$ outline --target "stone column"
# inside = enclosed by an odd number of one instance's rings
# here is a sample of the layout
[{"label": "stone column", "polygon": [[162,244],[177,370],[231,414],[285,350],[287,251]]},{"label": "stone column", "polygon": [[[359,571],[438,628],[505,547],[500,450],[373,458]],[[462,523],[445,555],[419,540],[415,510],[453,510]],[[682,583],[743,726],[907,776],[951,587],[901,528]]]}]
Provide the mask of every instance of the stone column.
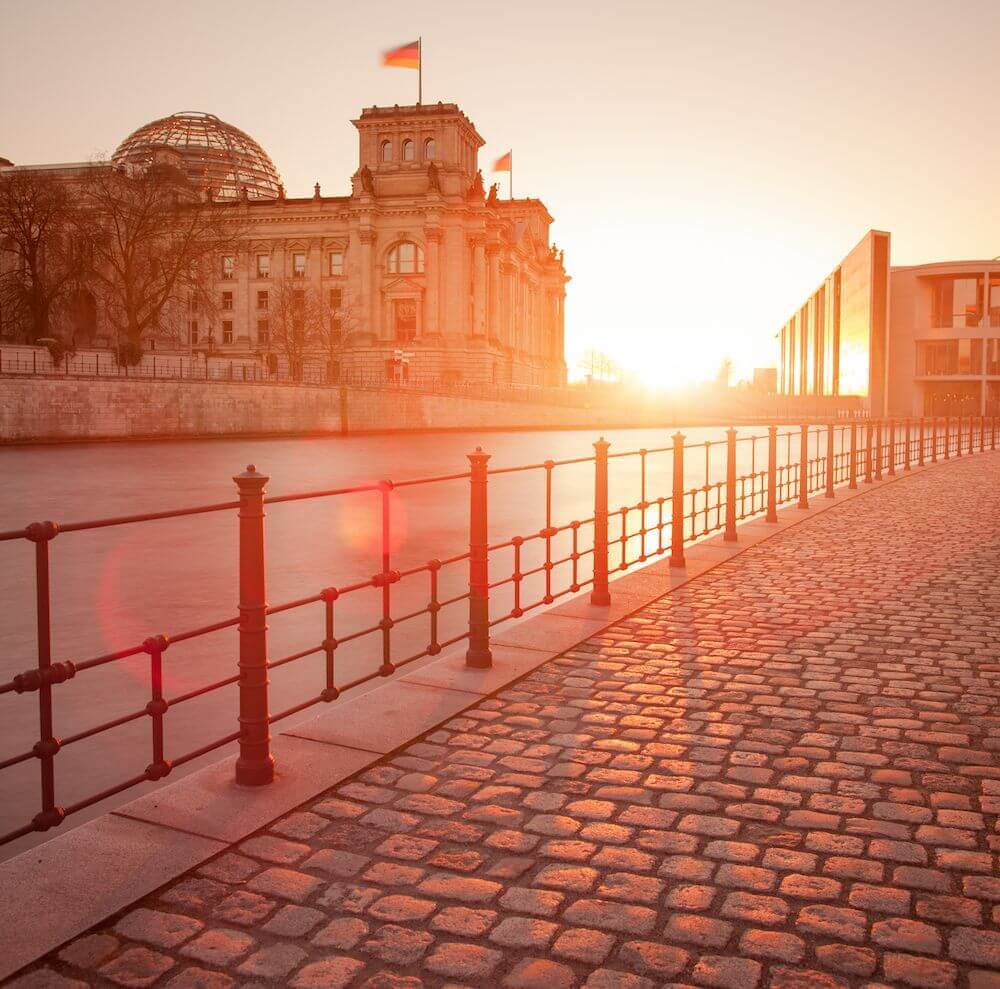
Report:
[{"label": "stone column", "polygon": [[487,275],[485,251],[485,243],[482,236],[477,236],[472,239],[473,249],[473,324],[470,331],[473,336],[483,336],[487,333],[486,320],[486,283]]},{"label": "stone column", "polygon": [[499,342],[501,338],[501,300],[500,259],[499,244],[491,243],[486,246],[486,251],[489,274],[488,309],[488,334],[491,339]]},{"label": "stone column", "polygon": [[373,284],[373,246],[375,242],[375,232],[370,228],[363,227],[359,231],[360,253],[360,302],[362,326],[366,332],[377,338],[378,332],[378,323],[372,298]]},{"label": "stone column", "polygon": [[425,231],[426,241],[425,264],[425,320],[421,330],[421,335],[436,335],[440,333],[440,304],[439,300],[440,266],[440,244],[442,232],[440,227],[428,227]]}]

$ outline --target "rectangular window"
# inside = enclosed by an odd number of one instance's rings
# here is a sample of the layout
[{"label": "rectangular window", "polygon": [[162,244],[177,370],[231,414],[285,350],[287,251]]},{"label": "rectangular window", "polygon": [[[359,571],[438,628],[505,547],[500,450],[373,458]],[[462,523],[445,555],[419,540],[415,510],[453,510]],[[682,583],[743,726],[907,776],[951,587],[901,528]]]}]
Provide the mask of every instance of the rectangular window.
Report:
[{"label": "rectangular window", "polygon": [[224,320],[222,323],[222,338],[224,344],[231,344],[233,341],[233,321],[229,320]]},{"label": "rectangular window", "polygon": [[192,295],[189,300],[189,312],[192,314],[196,314],[198,311],[198,299],[196,295]]},{"label": "rectangular window", "polygon": [[293,277],[299,278],[301,277],[305,277],[306,271],[306,253],[293,253]]},{"label": "rectangular window", "polygon": [[329,293],[329,303],[331,311],[336,311],[342,309],[343,295],[343,291],[340,289],[331,289]]},{"label": "rectangular window", "polygon": [[342,276],[344,273],[344,256],[343,252],[337,251],[329,253],[329,275],[334,276]]},{"label": "rectangular window", "polygon": [[235,258],[232,256],[223,256],[221,263],[221,278],[228,280],[234,278]]},{"label": "rectangular window", "polygon": [[263,345],[268,345],[269,341],[269,324],[268,319],[264,318],[257,320],[257,332],[258,342]]},{"label": "rectangular window", "polygon": [[984,298],[982,278],[971,276],[966,277],[944,278],[935,280],[932,284],[932,326],[942,328],[977,327],[981,321]]},{"label": "rectangular window", "polygon": [[190,343],[195,345],[198,341],[198,337],[199,329],[197,320],[192,320],[189,324]]},{"label": "rectangular window", "polygon": [[990,375],[1000,375],[1000,339],[995,338],[986,341],[986,358],[987,364],[986,369],[986,373]]},{"label": "rectangular window", "polygon": [[259,290],[257,293],[257,308],[261,310],[267,310],[269,307],[269,294],[268,290]]},{"label": "rectangular window", "polygon": [[256,258],[256,267],[257,277],[262,279],[269,278],[270,272],[270,255],[264,254],[258,254]]},{"label": "rectangular window", "polygon": [[233,310],[233,292],[229,291],[224,291],[222,294],[222,303],[221,305],[223,310]]}]

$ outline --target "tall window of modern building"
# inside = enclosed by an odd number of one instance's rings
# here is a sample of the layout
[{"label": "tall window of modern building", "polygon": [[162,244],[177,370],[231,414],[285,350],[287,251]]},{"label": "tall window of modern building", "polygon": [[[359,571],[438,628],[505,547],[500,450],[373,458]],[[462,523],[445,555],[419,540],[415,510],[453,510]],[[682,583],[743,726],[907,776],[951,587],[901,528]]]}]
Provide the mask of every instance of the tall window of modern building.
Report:
[{"label": "tall window of modern building", "polygon": [[392,162],[392,145],[390,141],[386,140],[381,143],[380,150],[380,160],[383,162]]},{"label": "tall window of modern building", "polygon": [[232,255],[222,256],[221,263],[221,278],[228,280],[234,278],[235,259]]},{"label": "tall window of modern building", "polygon": [[270,272],[270,264],[271,260],[270,255],[264,254],[258,254],[256,258],[256,270],[258,278],[269,278]]},{"label": "tall window of modern building", "polygon": [[328,261],[329,265],[328,270],[329,275],[334,276],[342,276],[344,273],[344,253],[341,251],[334,251],[329,253]]},{"label": "tall window of modern building", "polygon": [[415,243],[408,241],[404,241],[395,245],[389,252],[387,260],[387,268],[389,273],[396,274],[403,274],[422,273],[424,269],[424,257],[422,249]]},{"label": "tall window of modern building", "polygon": [[191,320],[189,324],[189,335],[191,344],[197,344],[199,337],[199,328],[197,320]]},{"label": "tall window of modern building", "polygon": [[233,310],[233,291],[223,291],[221,297],[221,308],[224,310]]},{"label": "tall window of modern building", "polygon": [[293,277],[300,278],[305,277],[306,271],[306,254],[302,252],[297,252],[293,254]]},{"label": "tall window of modern building", "polygon": [[428,138],[424,143],[424,159],[430,161],[436,159],[436,144],[434,138]]},{"label": "tall window of modern building", "polygon": [[266,347],[269,343],[269,322],[267,318],[262,318],[257,320],[257,332],[258,342]]},{"label": "tall window of modern building", "polygon": [[981,319],[983,302],[983,284],[981,278],[974,276],[968,277],[949,277],[936,279],[932,284],[933,297],[932,302],[932,322],[935,327],[944,328],[977,327]]},{"label": "tall window of modern building", "polygon": [[407,139],[402,142],[402,160],[408,162],[414,160],[414,144],[412,140]]},{"label": "tall window of modern building", "polygon": [[260,310],[267,310],[269,307],[269,290],[257,290],[257,308]]},{"label": "tall window of modern building", "polygon": [[223,343],[230,344],[233,342],[233,320],[224,320],[222,323],[222,335]]}]

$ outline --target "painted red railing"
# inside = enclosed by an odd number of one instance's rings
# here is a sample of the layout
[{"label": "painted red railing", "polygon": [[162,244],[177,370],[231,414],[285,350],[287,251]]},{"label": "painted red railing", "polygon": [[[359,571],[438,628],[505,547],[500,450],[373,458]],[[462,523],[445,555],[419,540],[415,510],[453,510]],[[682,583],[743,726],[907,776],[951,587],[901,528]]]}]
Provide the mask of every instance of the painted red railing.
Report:
[{"label": "painted red railing", "polygon": [[[609,575],[669,552],[671,566],[684,566],[684,545],[718,531],[736,540],[738,521],[763,514],[774,523],[778,505],[794,501],[804,509],[816,492],[832,498],[837,485],[856,486],[918,466],[997,447],[997,418],[835,421],[744,436],[729,428],[724,439],[688,445],[680,432],[664,447],[612,453],[603,438],[594,443],[594,456],[490,469],[489,456],[480,449],[469,455],[469,469],[441,476],[266,497],[268,478],[252,465],[234,478],[238,500],[181,509],[63,524],[45,521],[0,534],[0,542],[26,541],[33,544],[38,656],[31,668],[0,685],[0,695],[37,695],[39,734],[32,747],[0,761],[0,772],[37,759],[40,773],[41,810],[22,826],[0,837],[0,844],[59,825],[66,817],[144,782],[163,779],[174,769],[229,744],[239,742],[236,780],[247,785],[267,784],[274,775],[269,726],[318,704],[331,702],[345,692],[465,641],[468,666],[491,666],[490,629],[588,587],[594,605],[608,605],[611,595]],[[54,539],[74,533],[208,514],[236,517],[239,539],[238,613],[194,629],[151,636],[129,648],[80,660],[53,658],[49,560]],[[381,509],[380,568],[373,576],[276,605],[267,605],[264,548],[265,507],[359,495],[376,496]],[[469,550],[404,569],[392,568],[392,491],[469,480]],[[57,799],[56,766],[60,751],[117,727],[148,718],[151,759],[145,770],[64,807]],[[149,702],[137,710],[62,738],[56,734],[52,694],[91,670],[141,655],[149,656]],[[238,668],[224,678],[167,698],[164,694],[164,661],[178,645],[231,627],[239,632]],[[232,730],[197,748],[167,757],[163,723],[177,706],[230,685],[238,685],[239,711]],[[544,526],[537,531],[490,543],[488,494],[492,478],[540,473],[544,481]],[[323,676],[312,695],[279,712],[269,710],[269,671],[317,654],[323,657]],[[267,617],[318,606],[323,637],[308,647],[272,660],[268,654]],[[561,523],[555,520],[554,475],[560,468],[593,463],[594,505],[591,516]],[[338,677],[337,651],[353,640],[374,641],[380,664],[346,681]],[[638,459],[639,498],[613,508],[609,506],[609,476],[616,461]],[[337,617],[365,591],[377,595],[379,620],[338,638]],[[425,646],[400,658],[395,654],[394,628],[426,615],[430,632]],[[393,588],[402,581],[426,580],[427,605],[395,615]],[[468,619],[460,633],[442,636],[438,618],[442,609],[467,603]],[[670,458],[670,491],[654,495],[651,458]],[[441,571],[460,565],[469,570],[460,594],[443,592]],[[501,591],[510,594],[511,607],[493,618],[490,608]],[[494,578],[491,574],[508,554],[512,570]],[[558,538],[568,540],[568,550],[558,551]]]}]

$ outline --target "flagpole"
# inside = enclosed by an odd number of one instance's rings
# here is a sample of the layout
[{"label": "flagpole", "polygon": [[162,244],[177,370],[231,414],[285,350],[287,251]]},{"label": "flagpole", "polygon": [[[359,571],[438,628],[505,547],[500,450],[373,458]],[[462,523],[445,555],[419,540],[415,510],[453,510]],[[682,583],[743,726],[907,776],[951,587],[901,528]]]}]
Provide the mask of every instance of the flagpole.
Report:
[{"label": "flagpole", "polygon": [[422,36],[418,36],[418,100],[417,102],[418,106],[422,104]]}]

